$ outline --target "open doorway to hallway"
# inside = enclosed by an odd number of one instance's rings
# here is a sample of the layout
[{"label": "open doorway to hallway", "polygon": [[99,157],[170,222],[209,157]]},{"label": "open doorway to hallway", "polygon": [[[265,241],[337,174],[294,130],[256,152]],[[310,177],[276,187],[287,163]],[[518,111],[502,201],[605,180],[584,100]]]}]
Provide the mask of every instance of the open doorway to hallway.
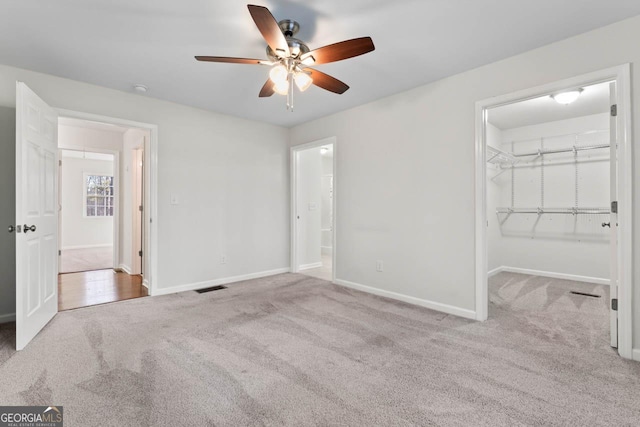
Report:
[{"label": "open doorway to hallway", "polygon": [[334,173],[334,152],[335,144],[330,141],[321,141],[311,146],[298,148],[293,153],[293,157],[295,173],[295,235],[295,255],[294,270],[303,274],[326,280],[332,281],[334,276],[334,224],[335,220]]},{"label": "open doorway to hallway", "polygon": [[140,297],[148,295],[148,290],[144,283],[144,234],[143,230],[144,168],[144,146],[149,137],[149,131],[92,121],[60,117],[58,139],[59,155],[59,245],[58,310],[64,310]]}]

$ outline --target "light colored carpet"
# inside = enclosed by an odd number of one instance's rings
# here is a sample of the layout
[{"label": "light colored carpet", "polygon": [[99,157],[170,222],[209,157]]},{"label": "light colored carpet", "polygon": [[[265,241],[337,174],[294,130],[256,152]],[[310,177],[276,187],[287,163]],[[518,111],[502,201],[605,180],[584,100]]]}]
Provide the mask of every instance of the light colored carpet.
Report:
[{"label": "light colored carpet", "polygon": [[322,267],[305,270],[299,273],[305,275],[310,276],[329,281],[330,283],[332,280],[332,256],[328,254],[322,254]]},{"label": "light colored carpet", "polygon": [[60,273],[81,272],[113,268],[113,246],[107,246],[105,247],[74,249],[66,249],[61,251],[61,268]]},{"label": "light colored carpet", "polygon": [[[605,287],[505,273],[491,279],[491,320],[480,323],[342,288],[308,276],[287,274],[229,285],[229,289],[202,294],[191,292],[121,302],[60,313],[23,352],[13,352],[14,336],[6,324],[0,330],[0,401],[4,405],[64,405],[65,426],[182,426],[305,425],[394,426],[422,425],[499,426],[534,425],[590,426],[601,425],[624,426],[640,424],[640,364],[620,359],[608,345]],[[604,298],[577,297],[566,292],[572,289],[601,293]]]}]

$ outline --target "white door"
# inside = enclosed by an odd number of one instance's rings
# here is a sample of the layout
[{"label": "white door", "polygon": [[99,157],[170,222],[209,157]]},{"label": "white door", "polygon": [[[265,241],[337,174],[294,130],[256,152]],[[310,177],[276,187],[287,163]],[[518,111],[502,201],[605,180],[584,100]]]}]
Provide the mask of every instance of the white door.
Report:
[{"label": "white door", "polygon": [[[617,316],[618,280],[618,215],[614,210],[612,205],[612,211],[610,215],[610,331],[611,347],[618,348],[618,320]],[[617,118],[612,112],[610,119],[610,202],[617,201]],[[616,105],[616,83],[610,83],[610,105]]]},{"label": "white door", "polygon": [[57,267],[57,227],[58,221],[57,198],[57,169],[58,159],[57,136],[57,112],[50,107],[23,83],[17,81],[16,94],[16,293],[16,350],[22,350],[54,316],[58,310]]}]

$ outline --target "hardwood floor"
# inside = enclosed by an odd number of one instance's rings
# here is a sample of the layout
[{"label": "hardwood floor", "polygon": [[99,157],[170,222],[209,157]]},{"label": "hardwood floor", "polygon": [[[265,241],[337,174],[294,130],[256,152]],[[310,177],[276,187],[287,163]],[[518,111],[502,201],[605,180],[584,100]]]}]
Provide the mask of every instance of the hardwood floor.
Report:
[{"label": "hardwood floor", "polygon": [[75,273],[59,274],[58,279],[58,307],[59,311],[141,297],[148,296],[147,288],[142,285],[142,276],[117,272],[111,269]]}]

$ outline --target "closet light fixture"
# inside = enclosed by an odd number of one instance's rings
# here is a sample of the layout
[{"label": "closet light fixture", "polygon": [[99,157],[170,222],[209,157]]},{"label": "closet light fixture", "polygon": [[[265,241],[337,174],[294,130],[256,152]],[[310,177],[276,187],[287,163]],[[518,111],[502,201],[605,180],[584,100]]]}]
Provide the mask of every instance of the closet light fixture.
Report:
[{"label": "closet light fixture", "polygon": [[568,105],[572,103],[577,100],[580,95],[584,90],[582,87],[578,89],[572,90],[559,93],[551,95],[551,98],[555,100],[558,104]]},{"label": "closet light fixture", "polygon": [[142,84],[135,84],[133,87],[136,92],[142,94],[147,92],[148,91],[148,87]]}]

